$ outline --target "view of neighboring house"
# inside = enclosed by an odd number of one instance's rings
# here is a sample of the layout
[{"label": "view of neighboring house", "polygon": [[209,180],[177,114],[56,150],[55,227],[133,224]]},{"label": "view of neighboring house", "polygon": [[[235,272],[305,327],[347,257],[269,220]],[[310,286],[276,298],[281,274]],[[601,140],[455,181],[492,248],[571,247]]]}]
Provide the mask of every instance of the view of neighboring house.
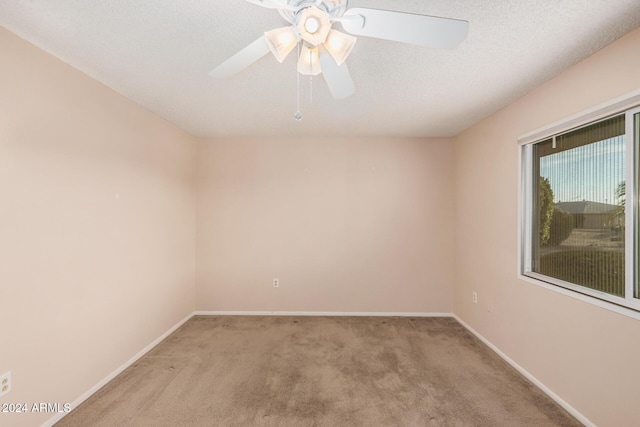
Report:
[{"label": "view of neighboring house", "polygon": [[590,201],[565,202],[555,203],[555,207],[570,213],[574,215],[574,224],[575,228],[586,229],[597,229],[614,227],[618,225],[618,221],[624,221],[624,217],[616,214],[620,211],[620,206],[604,203]]}]

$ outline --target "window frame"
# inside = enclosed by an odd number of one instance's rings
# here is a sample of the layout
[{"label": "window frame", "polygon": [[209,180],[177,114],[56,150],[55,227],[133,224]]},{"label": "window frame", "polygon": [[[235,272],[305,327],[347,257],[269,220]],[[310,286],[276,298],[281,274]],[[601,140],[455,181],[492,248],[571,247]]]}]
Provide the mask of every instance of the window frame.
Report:
[{"label": "window frame", "polygon": [[[634,318],[640,319],[640,300],[634,294],[638,268],[636,264],[640,251],[636,246],[636,233],[640,232],[640,221],[635,221],[639,214],[636,200],[639,170],[635,160],[639,155],[635,140],[639,135],[634,138],[634,116],[640,113],[640,89],[606,103],[554,123],[548,126],[518,137],[520,186],[519,191],[518,250],[518,278],[523,280]],[[549,139],[555,136],[575,130],[621,114],[625,114],[625,151],[626,173],[625,180],[627,188],[625,196],[625,294],[624,298],[540,274],[532,271],[534,201],[533,196],[533,148],[535,144]]]}]

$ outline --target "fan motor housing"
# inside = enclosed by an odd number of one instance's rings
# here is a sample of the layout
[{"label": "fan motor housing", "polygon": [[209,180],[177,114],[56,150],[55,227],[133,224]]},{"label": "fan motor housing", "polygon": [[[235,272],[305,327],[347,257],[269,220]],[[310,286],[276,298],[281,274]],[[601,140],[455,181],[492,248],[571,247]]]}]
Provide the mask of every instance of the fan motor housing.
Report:
[{"label": "fan motor housing", "polygon": [[346,10],[347,6],[347,0],[324,0],[318,5],[316,0],[289,0],[288,5],[296,9],[296,11],[280,9],[278,10],[281,16],[288,22],[294,25],[298,24],[300,16],[305,9],[316,6],[315,7],[328,14],[330,18],[342,16]]}]

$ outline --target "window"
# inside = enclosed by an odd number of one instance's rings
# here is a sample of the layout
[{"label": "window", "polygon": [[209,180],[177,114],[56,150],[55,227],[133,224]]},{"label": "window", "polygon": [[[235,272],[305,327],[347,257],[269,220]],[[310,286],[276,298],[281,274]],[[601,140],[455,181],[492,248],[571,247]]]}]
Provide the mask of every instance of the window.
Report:
[{"label": "window", "polygon": [[521,253],[520,274],[537,282],[559,287],[605,302],[640,312],[640,294],[638,256],[640,252],[638,201],[640,162],[640,108],[634,107],[570,129],[562,130],[562,125],[556,125],[551,133],[530,141],[521,142],[522,146]]}]

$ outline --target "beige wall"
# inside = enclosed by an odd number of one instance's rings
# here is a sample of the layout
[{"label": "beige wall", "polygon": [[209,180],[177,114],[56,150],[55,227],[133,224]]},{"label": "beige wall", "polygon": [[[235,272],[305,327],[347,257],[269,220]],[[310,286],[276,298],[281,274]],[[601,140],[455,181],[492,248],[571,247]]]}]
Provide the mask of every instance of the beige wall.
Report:
[{"label": "beige wall", "polygon": [[[334,139],[309,138],[305,139],[226,139],[201,141],[198,154],[197,310],[213,310],[387,312],[452,312],[452,248],[453,243],[452,200],[452,149],[449,140],[397,139]],[[280,278],[280,288],[273,289],[272,278]]]},{"label": "beige wall", "polygon": [[[455,140],[456,250],[455,301],[454,312],[510,357],[597,425],[617,427],[640,425],[639,399],[640,381],[640,321],[589,304],[517,279],[518,157],[517,137],[640,88],[640,30],[636,30],[499,112],[464,132]],[[470,302],[473,289],[479,293],[478,305]]]},{"label": "beige wall", "polygon": [[[0,373],[12,370],[13,392],[1,398],[0,402],[72,402],[191,312],[194,299],[195,184],[193,171],[196,140],[128,100],[0,27]],[[0,425],[39,425],[53,414],[15,415],[0,414]]]}]

